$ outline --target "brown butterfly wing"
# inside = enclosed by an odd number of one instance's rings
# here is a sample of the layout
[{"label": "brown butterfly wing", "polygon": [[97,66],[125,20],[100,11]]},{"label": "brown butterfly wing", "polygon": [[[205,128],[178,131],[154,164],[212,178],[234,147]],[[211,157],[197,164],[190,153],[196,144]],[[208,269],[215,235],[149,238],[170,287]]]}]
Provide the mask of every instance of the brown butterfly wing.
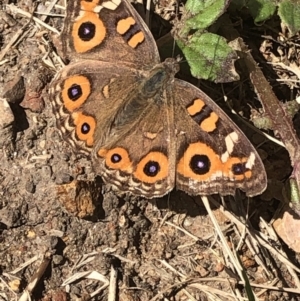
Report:
[{"label": "brown butterfly wing", "polygon": [[240,130],[214,102],[201,91],[188,83],[173,78],[178,69],[176,61],[171,59],[159,65],[159,55],[153,38],[146,25],[127,0],[100,0],[84,1],[68,1],[67,15],[62,36],[64,54],[74,63],[60,71],[50,86],[50,96],[58,126],[66,139],[72,144],[74,150],[88,155],[92,154],[93,165],[95,172],[103,177],[104,181],[119,190],[150,198],[163,196],[175,186],[191,194],[234,194],[236,188],[240,188],[249,195],[260,194],[266,187],[266,176],[262,163],[255,149]]},{"label": "brown butterfly wing", "polygon": [[207,195],[218,193],[223,195],[234,194],[237,188],[241,189],[249,196],[257,195],[261,193],[265,190],[267,183],[265,170],[262,162],[256,150],[247,138],[228,116],[208,96],[194,86],[186,82],[176,79],[173,88],[177,110],[175,112],[175,125],[178,133],[182,133],[178,136],[178,147],[176,167],[176,187],[193,195]]},{"label": "brown butterfly wing", "polygon": [[63,52],[65,57],[72,61],[87,60],[97,60],[109,62],[121,62],[121,64],[133,67],[137,69],[147,66],[148,68],[160,62],[160,60],[156,44],[150,31],[139,15],[129,3],[125,0],[99,0],[87,1],[73,0],[68,2],[67,11],[67,15],[62,35]]},{"label": "brown butterfly wing", "polygon": [[150,198],[163,196],[174,187],[175,177],[176,143],[173,125],[173,108],[169,106],[166,98],[172,99],[171,90],[168,95],[163,96],[168,77],[163,82],[159,71],[140,71],[117,64],[94,61],[91,65],[84,62],[77,63],[64,68],[53,82],[49,92],[52,102],[53,110],[56,115],[58,126],[66,139],[72,144],[75,152],[91,155],[95,173],[101,176],[105,182],[109,184],[117,190],[143,196]]}]

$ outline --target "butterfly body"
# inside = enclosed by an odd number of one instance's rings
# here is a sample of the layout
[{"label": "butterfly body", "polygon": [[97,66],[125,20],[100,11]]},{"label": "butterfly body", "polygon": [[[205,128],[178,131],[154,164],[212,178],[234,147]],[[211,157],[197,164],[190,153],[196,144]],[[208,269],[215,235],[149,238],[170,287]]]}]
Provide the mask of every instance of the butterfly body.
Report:
[{"label": "butterfly body", "polygon": [[73,57],[73,62],[58,73],[51,85],[50,95],[58,126],[75,151],[91,156],[94,171],[116,190],[150,198],[163,196],[175,187],[193,195],[222,194],[233,194],[238,187],[249,195],[255,195],[262,192],[266,186],[266,177],[262,162],[254,148],[241,131],[217,105],[203,92],[187,82],[174,78],[180,67],[176,60],[170,58],[160,64],[157,48],[150,32],[140,17],[126,0],[82,1],[69,1],[63,35],[63,47],[67,56]]}]

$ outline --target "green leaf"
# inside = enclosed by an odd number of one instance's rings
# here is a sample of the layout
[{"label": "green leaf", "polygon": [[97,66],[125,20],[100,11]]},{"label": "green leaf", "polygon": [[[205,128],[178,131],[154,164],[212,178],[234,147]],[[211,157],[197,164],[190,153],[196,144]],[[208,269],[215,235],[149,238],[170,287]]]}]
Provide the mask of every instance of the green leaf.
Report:
[{"label": "green leaf", "polygon": [[247,0],[247,5],[252,16],[256,24],[257,23],[262,22],[272,17],[272,16],[275,12],[276,8],[276,2],[273,0],[249,0],[248,2]]},{"label": "green leaf", "polygon": [[282,21],[288,28],[291,34],[293,35],[300,30],[300,1],[298,0],[283,0],[279,5],[278,11],[278,15],[279,15]]},{"label": "green leaf", "polygon": [[215,22],[221,14],[223,14],[229,4],[230,0],[207,0],[203,1],[199,0],[188,0],[185,6],[187,19],[184,21],[185,29],[183,30],[188,31],[192,29],[198,30],[207,28]]},{"label": "green leaf", "polygon": [[230,48],[226,42],[226,39],[215,34],[209,33],[199,33],[195,33],[185,44],[181,41],[177,41],[178,46],[180,47],[191,68],[191,72],[194,77],[199,78],[206,79],[217,82],[228,82],[238,80],[239,77],[234,68],[234,62],[237,58],[235,51]]}]

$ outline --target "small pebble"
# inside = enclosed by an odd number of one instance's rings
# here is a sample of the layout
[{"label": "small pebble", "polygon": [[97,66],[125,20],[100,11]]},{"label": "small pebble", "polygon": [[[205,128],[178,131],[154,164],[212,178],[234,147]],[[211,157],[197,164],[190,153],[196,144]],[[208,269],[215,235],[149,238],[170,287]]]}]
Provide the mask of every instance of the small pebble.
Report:
[{"label": "small pebble", "polygon": [[1,115],[0,122],[0,148],[10,143],[12,140],[14,132],[13,129],[15,119],[11,109],[6,99],[0,98],[0,117]]},{"label": "small pebble", "polygon": [[47,178],[51,178],[52,174],[52,171],[50,166],[42,166],[42,172],[44,177]]},{"label": "small pebble", "polygon": [[70,174],[64,172],[60,172],[60,173],[56,175],[56,179],[55,183],[59,185],[64,184],[66,184],[72,182],[73,178]]},{"label": "small pebble", "polygon": [[32,181],[28,181],[27,183],[26,181],[25,187],[26,191],[30,193],[35,193],[35,186],[33,182]]},{"label": "small pebble", "polygon": [[63,262],[64,258],[63,256],[59,255],[53,255],[52,260],[55,265],[59,265]]},{"label": "small pebble", "polygon": [[3,92],[3,97],[7,98],[8,102],[13,103],[18,103],[24,98],[25,94],[25,88],[24,81],[23,77],[19,76],[16,76],[13,80],[6,83],[6,86]]}]

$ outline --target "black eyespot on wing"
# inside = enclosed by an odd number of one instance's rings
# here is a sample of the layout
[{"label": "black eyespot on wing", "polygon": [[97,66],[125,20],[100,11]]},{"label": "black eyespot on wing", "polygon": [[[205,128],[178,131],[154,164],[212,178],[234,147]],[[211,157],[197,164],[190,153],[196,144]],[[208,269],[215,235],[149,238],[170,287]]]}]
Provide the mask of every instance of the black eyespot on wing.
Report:
[{"label": "black eyespot on wing", "polygon": [[111,155],[111,162],[114,163],[118,163],[122,161],[122,156],[120,154],[116,153],[115,153]]},{"label": "black eyespot on wing", "polygon": [[81,130],[82,134],[86,134],[84,135],[88,134],[91,128],[89,124],[87,123],[83,123],[81,127]]},{"label": "black eyespot on wing", "polygon": [[192,171],[196,174],[201,175],[203,175],[209,172],[211,165],[211,163],[209,157],[205,155],[199,154],[197,154],[193,156],[190,161],[190,167]]},{"label": "black eyespot on wing", "polygon": [[68,90],[67,93],[70,100],[75,101],[79,99],[82,95],[82,91],[81,86],[77,84],[73,84]]},{"label": "black eyespot on wing", "polygon": [[90,22],[83,22],[79,27],[78,32],[78,36],[84,41],[88,41],[92,40],[95,36],[96,31],[96,27],[94,23]]},{"label": "black eyespot on wing", "polygon": [[150,161],[146,163],[143,170],[146,175],[150,177],[154,177],[158,174],[160,170],[160,166],[158,162],[154,161]]},{"label": "black eyespot on wing", "polygon": [[233,164],[232,167],[232,171],[234,175],[241,175],[245,174],[246,170],[247,172],[248,170],[245,165],[245,163],[235,163],[237,164]]}]

